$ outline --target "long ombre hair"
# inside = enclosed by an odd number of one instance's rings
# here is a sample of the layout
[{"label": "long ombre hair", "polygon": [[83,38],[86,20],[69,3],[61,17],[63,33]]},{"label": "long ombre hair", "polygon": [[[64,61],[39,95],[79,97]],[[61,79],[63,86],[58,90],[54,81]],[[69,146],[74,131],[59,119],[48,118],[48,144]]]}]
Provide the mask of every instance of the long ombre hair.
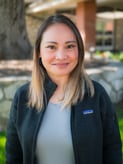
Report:
[{"label": "long ombre hair", "polygon": [[54,15],[47,18],[42,24],[39,29],[37,37],[35,44],[34,50],[33,61],[32,80],[30,84],[29,93],[29,100],[28,105],[32,107],[37,107],[35,108],[39,111],[41,111],[44,106],[44,99],[47,97],[44,97],[44,91],[45,93],[44,84],[46,76],[46,71],[43,66],[41,62],[39,65],[39,63],[40,45],[42,40],[43,34],[47,29],[48,27],[54,25],[52,24],[62,23],[66,25],[71,29],[75,36],[77,41],[78,49],[78,63],[77,65],[71,73],[68,83],[65,90],[65,96],[63,102],[63,106],[66,107],[71,105],[77,103],[78,100],[82,100],[83,99],[85,94],[85,90],[88,90],[88,92],[92,97],[94,94],[94,89],[93,84],[89,77],[86,73],[84,67],[84,48],[82,38],[75,24],[67,17],[63,15],[61,15],[57,14],[59,15]]}]

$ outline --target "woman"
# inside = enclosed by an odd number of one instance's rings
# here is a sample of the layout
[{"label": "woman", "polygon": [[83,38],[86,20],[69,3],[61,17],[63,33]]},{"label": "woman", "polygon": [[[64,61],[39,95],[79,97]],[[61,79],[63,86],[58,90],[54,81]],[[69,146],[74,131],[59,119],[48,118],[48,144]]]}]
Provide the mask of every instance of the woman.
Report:
[{"label": "woman", "polygon": [[116,118],[116,116],[109,98],[103,87],[96,82],[90,80],[88,76],[85,72],[83,63],[84,59],[84,52],[83,43],[79,31],[70,19],[62,15],[54,15],[46,19],[40,28],[37,37],[33,59],[34,65],[32,72],[32,81],[18,89],[15,95],[11,108],[7,131],[6,154],[6,159],[7,163],[17,164],[21,163],[26,164],[121,164],[121,142],[118,125]]}]

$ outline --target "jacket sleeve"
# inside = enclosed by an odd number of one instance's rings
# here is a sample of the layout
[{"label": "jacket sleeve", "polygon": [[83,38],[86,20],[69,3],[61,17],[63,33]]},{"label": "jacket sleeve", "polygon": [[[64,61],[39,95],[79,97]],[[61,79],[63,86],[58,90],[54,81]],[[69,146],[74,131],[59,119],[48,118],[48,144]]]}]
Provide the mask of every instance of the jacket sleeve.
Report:
[{"label": "jacket sleeve", "polygon": [[18,136],[16,125],[16,116],[17,106],[18,100],[17,96],[18,98],[17,94],[16,94],[12,103],[10,111],[10,114],[7,127],[6,138],[6,164],[20,164],[24,163],[22,162],[23,160],[22,151]]},{"label": "jacket sleeve", "polygon": [[103,92],[101,95],[100,103],[101,109],[102,122],[103,128],[103,164],[122,164],[122,147],[120,133],[118,125],[118,123],[115,111],[112,104],[110,99],[104,89]]}]

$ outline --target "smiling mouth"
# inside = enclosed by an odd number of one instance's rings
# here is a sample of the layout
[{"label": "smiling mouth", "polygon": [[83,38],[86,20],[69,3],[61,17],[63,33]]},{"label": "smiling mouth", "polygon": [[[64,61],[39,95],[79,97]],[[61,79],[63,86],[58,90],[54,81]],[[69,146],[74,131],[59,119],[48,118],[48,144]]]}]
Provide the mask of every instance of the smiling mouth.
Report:
[{"label": "smiling mouth", "polygon": [[70,63],[55,63],[52,65],[61,66],[66,66]]}]

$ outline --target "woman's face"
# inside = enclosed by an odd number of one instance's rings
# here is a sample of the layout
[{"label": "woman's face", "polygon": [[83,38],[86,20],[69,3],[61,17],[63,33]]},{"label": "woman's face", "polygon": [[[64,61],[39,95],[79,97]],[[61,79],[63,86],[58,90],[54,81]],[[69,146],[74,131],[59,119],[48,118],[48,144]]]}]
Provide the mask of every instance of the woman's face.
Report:
[{"label": "woman's face", "polygon": [[48,74],[51,78],[54,77],[66,77],[68,78],[70,74],[76,66],[78,62],[78,47],[76,39],[74,34],[70,28],[66,25],[62,23],[58,23],[50,26],[48,28],[44,33],[42,39],[40,47],[40,56],[38,57],[41,57],[42,63],[46,70]]}]

